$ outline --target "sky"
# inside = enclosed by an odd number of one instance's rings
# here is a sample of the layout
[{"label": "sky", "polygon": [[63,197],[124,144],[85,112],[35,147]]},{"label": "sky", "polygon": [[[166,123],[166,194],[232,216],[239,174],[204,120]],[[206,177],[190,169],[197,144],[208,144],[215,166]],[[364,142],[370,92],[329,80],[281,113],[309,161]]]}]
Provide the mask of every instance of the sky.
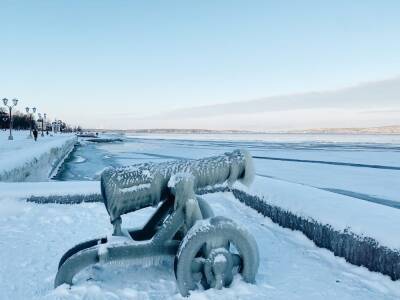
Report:
[{"label": "sky", "polygon": [[[129,1],[77,0],[19,1],[0,0],[0,97],[18,98],[20,109],[26,106],[36,106],[39,111],[48,113],[52,118],[61,118],[71,124],[80,124],[86,127],[131,129],[138,125],[137,120],[150,116],[184,108],[227,103],[289,94],[340,89],[344,87],[398,77],[400,73],[400,1],[339,0],[335,1],[202,0],[194,1]],[[169,127],[170,123],[157,122],[155,127]],[[190,124],[180,123],[176,127],[184,127]],[[152,123],[146,123],[146,127],[152,127]]]}]

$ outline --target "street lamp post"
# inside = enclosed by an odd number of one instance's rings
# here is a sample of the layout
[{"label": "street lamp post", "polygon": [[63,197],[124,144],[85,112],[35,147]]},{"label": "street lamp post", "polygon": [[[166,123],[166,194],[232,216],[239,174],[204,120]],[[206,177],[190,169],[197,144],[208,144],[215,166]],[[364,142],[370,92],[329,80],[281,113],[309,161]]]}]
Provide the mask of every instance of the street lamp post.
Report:
[{"label": "street lamp post", "polygon": [[28,138],[32,138],[32,115],[36,113],[36,107],[33,107],[32,109],[32,113],[30,113],[30,109],[31,108],[27,107],[25,108],[27,113],[29,114],[30,126],[30,133],[28,137]]},{"label": "street lamp post", "polygon": [[[46,121],[47,115],[45,112],[43,115],[44,121],[45,126],[46,124],[46,132],[47,130],[47,126]],[[43,129],[43,121],[42,124],[42,136],[44,136]]]},{"label": "street lamp post", "polygon": [[43,114],[43,118],[41,114],[42,113],[38,113],[39,120],[37,121],[41,121],[41,130],[42,128],[41,136],[44,137],[44,124],[45,120],[44,120],[46,117],[46,113]]},{"label": "street lamp post", "polygon": [[8,100],[7,98],[3,98],[3,104],[9,108],[9,127],[10,133],[8,139],[9,140],[13,140],[12,131],[12,126],[13,122],[12,117],[12,108],[16,106],[19,100],[14,98],[12,101],[13,103],[12,105],[8,105]]},{"label": "street lamp post", "polygon": [[60,120],[55,119],[53,123],[52,121],[53,128],[53,132],[55,133],[59,133],[63,132],[61,130],[62,121]]}]

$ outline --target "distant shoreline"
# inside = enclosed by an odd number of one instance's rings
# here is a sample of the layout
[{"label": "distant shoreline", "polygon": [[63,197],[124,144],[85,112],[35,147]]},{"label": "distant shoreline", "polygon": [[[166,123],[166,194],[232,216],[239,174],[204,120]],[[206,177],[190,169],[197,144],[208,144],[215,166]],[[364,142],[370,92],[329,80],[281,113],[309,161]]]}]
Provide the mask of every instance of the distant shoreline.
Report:
[{"label": "distant shoreline", "polygon": [[391,126],[374,127],[360,128],[325,128],[317,129],[299,130],[291,131],[291,133],[304,133],[327,134],[390,134],[395,135],[400,134],[400,126],[398,125],[393,125]]},{"label": "distant shoreline", "polygon": [[353,134],[364,135],[400,135],[400,125],[394,125],[392,126],[373,127],[361,128],[331,128],[309,129],[298,130],[276,131],[252,131],[230,130],[219,130],[197,129],[125,129],[87,129],[84,131],[112,132],[130,134],[251,134],[321,134],[340,134],[349,135]]}]

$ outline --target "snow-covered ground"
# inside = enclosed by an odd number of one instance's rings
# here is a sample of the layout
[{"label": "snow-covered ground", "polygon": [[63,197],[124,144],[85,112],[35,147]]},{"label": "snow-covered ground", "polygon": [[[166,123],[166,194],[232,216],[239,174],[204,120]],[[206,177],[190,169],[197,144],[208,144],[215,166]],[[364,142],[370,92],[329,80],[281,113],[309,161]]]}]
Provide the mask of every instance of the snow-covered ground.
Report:
[{"label": "snow-covered ground", "polygon": [[[156,266],[120,265],[102,265],[86,270],[77,276],[75,284],[70,290],[66,285],[53,290],[53,282],[61,255],[75,244],[91,238],[107,235],[112,231],[104,205],[100,203],[88,203],[76,205],[62,205],[52,204],[42,205],[9,199],[1,199],[1,206],[9,209],[0,212],[0,255],[1,259],[0,270],[0,299],[158,299],[165,298],[182,299],[176,288],[172,262],[167,261]],[[228,192],[204,196],[218,215],[223,215],[233,219],[247,228],[255,237],[260,249],[261,261],[256,285],[246,284],[237,277],[232,287],[221,291],[212,290],[192,293],[190,299],[362,299],[398,299],[400,295],[400,282],[393,282],[387,277],[347,263],[326,250],[318,248],[301,233],[282,228],[240,203]],[[124,225],[129,227],[143,224],[154,208],[149,208],[124,216]]]},{"label": "snow-covered ground", "polygon": [[38,197],[58,196],[69,195],[84,195],[100,193],[100,183],[96,181],[67,181],[63,182],[55,181],[50,182],[0,182],[1,199],[27,199],[33,196]]},{"label": "snow-covered ground", "polygon": [[[172,159],[195,158],[218,154],[238,148],[247,148],[255,157],[256,171],[259,175],[250,191],[263,195],[270,202],[299,215],[329,224],[340,230],[349,227],[356,233],[371,236],[388,247],[399,248],[399,240],[396,234],[400,228],[399,210],[395,208],[400,201],[400,136],[377,136],[374,141],[370,136],[335,136],[323,139],[290,135],[285,139],[276,135],[253,138],[232,138],[220,136],[206,140],[202,134],[191,138],[152,136],[126,138],[124,142],[97,144],[83,142],[63,166],[57,178],[69,182],[27,183],[0,183],[0,299],[140,299],[181,298],[176,287],[172,264],[168,261],[153,267],[111,265],[97,266],[81,273],[71,289],[63,286],[54,291],[52,287],[59,259],[64,252],[77,243],[110,233],[109,217],[102,203],[85,203],[77,205],[39,204],[24,202],[30,196],[96,193],[98,182],[74,182],[69,180],[98,180],[100,172],[109,165],[119,166],[149,161],[159,162]],[[400,299],[400,282],[393,282],[388,277],[348,263],[326,250],[318,248],[301,233],[282,228],[239,202],[229,192],[204,196],[218,214],[234,219],[254,234],[260,248],[261,262],[256,285],[245,284],[238,277],[231,288],[218,291],[195,292],[190,296],[194,299]],[[124,226],[142,225],[154,208],[147,208],[124,217]]]},{"label": "snow-covered ground", "polygon": [[14,140],[11,141],[7,140],[8,136],[8,131],[0,131],[0,181],[46,181],[53,171],[54,172],[65,157],[72,149],[75,142],[74,135],[67,134],[41,137],[40,133],[36,142],[32,139],[28,139],[29,132],[25,131],[13,131]]}]

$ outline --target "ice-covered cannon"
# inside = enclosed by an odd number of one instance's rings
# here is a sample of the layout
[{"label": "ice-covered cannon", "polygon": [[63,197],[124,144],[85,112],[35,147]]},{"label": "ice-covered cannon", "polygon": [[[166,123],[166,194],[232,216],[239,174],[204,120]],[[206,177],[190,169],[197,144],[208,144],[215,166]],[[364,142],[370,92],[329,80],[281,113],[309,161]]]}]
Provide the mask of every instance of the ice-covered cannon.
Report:
[{"label": "ice-covered cannon", "polygon": [[[237,180],[247,184],[251,182],[253,174],[251,156],[245,151],[237,150],[223,155],[203,159],[166,162],[158,164],[148,163],[119,168],[107,168],[101,176],[101,192],[114,229],[113,236],[88,241],[77,245],[65,253],[61,259],[55,281],[55,288],[63,283],[72,284],[74,275],[84,268],[97,263],[125,260],[137,260],[152,257],[158,258],[171,255],[175,257],[174,269],[180,293],[185,296],[200,284],[205,288],[220,288],[230,285],[236,273],[240,273],[245,281],[253,284],[258,269],[259,259],[257,244],[251,235],[233,221],[224,217],[214,217],[213,211],[206,201],[195,193],[200,189],[227,182],[231,184]],[[157,206],[156,210],[145,225],[140,229],[125,230],[121,228],[121,215],[150,206]]]}]

